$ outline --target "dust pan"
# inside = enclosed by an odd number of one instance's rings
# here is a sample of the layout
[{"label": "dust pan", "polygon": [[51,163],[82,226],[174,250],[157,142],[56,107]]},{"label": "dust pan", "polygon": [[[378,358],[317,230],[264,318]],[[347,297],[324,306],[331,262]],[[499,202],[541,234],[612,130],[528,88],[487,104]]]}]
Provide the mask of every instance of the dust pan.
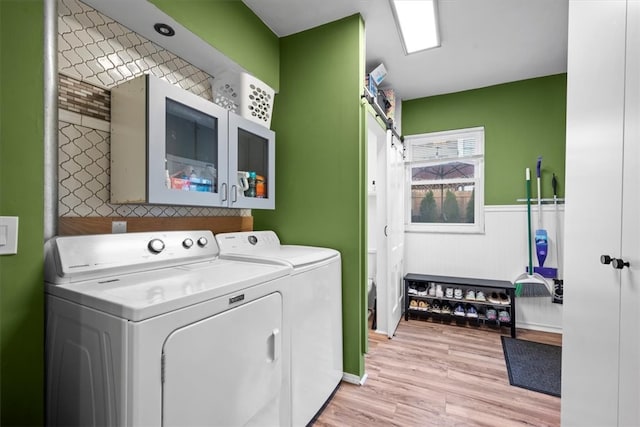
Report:
[{"label": "dust pan", "polygon": [[516,288],[515,294],[519,297],[538,297],[551,296],[551,292],[548,287],[549,285],[541,274],[534,272],[532,258],[532,239],[531,212],[530,169],[526,167],[526,182],[527,204],[528,246],[528,271],[517,277],[514,281]]}]

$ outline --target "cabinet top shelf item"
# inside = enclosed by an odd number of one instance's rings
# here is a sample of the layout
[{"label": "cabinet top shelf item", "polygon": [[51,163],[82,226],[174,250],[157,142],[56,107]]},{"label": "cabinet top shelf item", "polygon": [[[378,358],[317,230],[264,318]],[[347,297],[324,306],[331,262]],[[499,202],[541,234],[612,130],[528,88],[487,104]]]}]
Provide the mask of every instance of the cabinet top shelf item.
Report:
[{"label": "cabinet top shelf item", "polygon": [[515,285],[509,281],[488,279],[467,278],[450,276],[445,276],[429,275],[409,273],[405,275],[404,279],[408,281],[433,282],[435,283],[463,285],[484,287],[506,289],[515,289]]}]

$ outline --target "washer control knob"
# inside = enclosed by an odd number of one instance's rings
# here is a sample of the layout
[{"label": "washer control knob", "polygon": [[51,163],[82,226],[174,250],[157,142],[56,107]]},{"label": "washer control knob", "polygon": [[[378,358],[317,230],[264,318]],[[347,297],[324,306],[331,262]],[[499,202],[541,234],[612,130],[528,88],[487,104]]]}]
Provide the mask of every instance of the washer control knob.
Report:
[{"label": "washer control knob", "polygon": [[148,244],[148,249],[153,253],[157,254],[163,251],[165,247],[165,246],[164,242],[160,239],[152,239]]},{"label": "washer control knob", "polygon": [[192,247],[194,243],[192,239],[190,238],[186,238],[183,242],[182,244],[184,248],[188,249]]},{"label": "washer control knob", "polygon": [[200,247],[204,247],[208,244],[208,240],[204,237],[200,237],[197,241],[197,243]]}]

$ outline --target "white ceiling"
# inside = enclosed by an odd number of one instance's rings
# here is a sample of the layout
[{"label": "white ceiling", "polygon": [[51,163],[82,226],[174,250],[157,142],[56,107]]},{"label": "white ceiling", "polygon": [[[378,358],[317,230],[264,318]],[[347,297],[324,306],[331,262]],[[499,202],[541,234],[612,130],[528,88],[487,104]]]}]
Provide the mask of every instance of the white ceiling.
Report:
[{"label": "white ceiling", "polygon": [[568,0],[438,0],[441,47],[406,56],[403,52],[389,2],[385,0],[242,0],[278,37],[286,36],[358,13],[365,19],[367,72],[383,62],[389,74],[381,86],[393,88],[401,99],[411,99],[478,88],[514,81],[566,72],[567,54]]}]

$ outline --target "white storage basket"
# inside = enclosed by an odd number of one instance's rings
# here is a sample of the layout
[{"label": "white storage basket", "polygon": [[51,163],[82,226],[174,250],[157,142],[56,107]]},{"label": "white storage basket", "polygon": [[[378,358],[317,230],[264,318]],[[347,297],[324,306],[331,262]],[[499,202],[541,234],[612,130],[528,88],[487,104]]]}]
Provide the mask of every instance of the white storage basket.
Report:
[{"label": "white storage basket", "polygon": [[257,78],[244,72],[240,73],[236,73],[227,72],[221,74],[213,80],[212,88],[213,102],[248,119],[258,123],[268,128],[270,127],[274,98],[274,90]]}]

